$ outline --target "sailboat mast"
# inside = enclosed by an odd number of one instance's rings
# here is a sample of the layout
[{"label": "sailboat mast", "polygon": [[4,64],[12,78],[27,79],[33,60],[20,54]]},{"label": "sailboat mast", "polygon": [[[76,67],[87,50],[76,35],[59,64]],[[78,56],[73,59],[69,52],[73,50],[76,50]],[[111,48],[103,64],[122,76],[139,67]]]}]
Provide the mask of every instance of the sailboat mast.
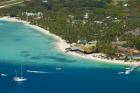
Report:
[{"label": "sailboat mast", "polygon": [[23,77],[22,66],[21,64],[21,77]]},{"label": "sailboat mast", "polygon": [[17,71],[15,69],[15,74],[17,78]]}]

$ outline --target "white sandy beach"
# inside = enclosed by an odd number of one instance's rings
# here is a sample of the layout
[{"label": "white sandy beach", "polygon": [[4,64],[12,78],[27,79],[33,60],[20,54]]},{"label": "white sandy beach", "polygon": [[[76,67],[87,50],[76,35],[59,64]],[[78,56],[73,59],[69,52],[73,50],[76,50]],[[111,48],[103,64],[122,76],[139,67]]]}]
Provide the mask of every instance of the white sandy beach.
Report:
[{"label": "white sandy beach", "polygon": [[[30,22],[29,22],[22,20],[12,17],[4,16],[6,17],[1,17],[0,20],[8,21],[13,22],[20,22],[28,26],[38,30],[39,31],[47,35],[48,35],[52,36],[58,40],[58,43],[57,44],[60,50],[64,52],[66,51],[64,50],[70,46],[65,40],[64,40],[60,37],[51,33],[48,31],[40,27],[35,25],[31,25]],[[140,62],[125,62],[122,60],[111,60],[100,58],[98,55],[100,54],[91,54],[85,55],[79,54],[75,52],[68,52],[67,54],[74,56],[76,56],[80,58],[89,59],[94,60],[98,62],[100,62],[112,64],[128,65],[135,66],[140,66]]]}]

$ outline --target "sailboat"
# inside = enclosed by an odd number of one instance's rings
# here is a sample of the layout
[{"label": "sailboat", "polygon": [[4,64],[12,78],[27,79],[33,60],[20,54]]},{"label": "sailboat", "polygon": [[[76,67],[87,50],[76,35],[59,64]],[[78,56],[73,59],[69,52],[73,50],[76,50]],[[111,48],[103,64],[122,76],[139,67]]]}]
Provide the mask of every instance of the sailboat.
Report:
[{"label": "sailboat", "polygon": [[15,71],[16,75],[14,78],[14,81],[18,82],[22,82],[27,80],[27,79],[23,77],[22,66],[21,67],[21,76],[19,78],[17,75],[17,71]]}]

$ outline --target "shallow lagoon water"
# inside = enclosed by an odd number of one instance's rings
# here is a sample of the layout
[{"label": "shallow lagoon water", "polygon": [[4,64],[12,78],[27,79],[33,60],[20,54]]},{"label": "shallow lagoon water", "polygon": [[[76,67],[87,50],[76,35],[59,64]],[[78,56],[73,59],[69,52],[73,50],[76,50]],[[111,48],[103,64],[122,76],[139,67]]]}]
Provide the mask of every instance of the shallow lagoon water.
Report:
[{"label": "shallow lagoon water", "polygon": [[[16,93],[104,93],[120,93],[124,92],[129,93],[133,93],[140,92],[139,88],[140,84],[140,74],[138,70],[129,75],[118,75],[117,73],[125,70],[125,66],[106,64],[100,62],[96,62],[92,60],[83,59],[76,57],[68,55],[60,51],[56,45],[57,40],[55,38],[45,35],[41,33],[35,29],[28,27],[21,23],[17,23],[2,21],[0,21],[0,73],[7,73],[9,77],[0,77],[0,93],[11,93],[9,92]],[[13,81],[14,73],[15,69],[18,70],[18,74],[20,74],[20,67],[21,63],[23,66],[24,75],[28,80],[25,82],[21,83],[17,83]],[[35,70],[49,72],[54,72],[52,73],[44,74],[30,73],[26,72],[26,70]],[[60,70],[56,70],[56,68],[63,68]]]}]

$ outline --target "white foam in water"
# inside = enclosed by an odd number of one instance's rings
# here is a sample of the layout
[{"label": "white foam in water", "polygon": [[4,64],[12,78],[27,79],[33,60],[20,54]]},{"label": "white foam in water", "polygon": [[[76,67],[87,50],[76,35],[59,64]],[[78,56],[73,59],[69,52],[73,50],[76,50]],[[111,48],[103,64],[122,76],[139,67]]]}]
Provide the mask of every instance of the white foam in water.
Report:
[{"label": "white foam in water", "polygon": [[48,74],[53,73],[55,72],[51,72],[39,71],[27,70],[28,73],[33,73],[44,74]]}]

